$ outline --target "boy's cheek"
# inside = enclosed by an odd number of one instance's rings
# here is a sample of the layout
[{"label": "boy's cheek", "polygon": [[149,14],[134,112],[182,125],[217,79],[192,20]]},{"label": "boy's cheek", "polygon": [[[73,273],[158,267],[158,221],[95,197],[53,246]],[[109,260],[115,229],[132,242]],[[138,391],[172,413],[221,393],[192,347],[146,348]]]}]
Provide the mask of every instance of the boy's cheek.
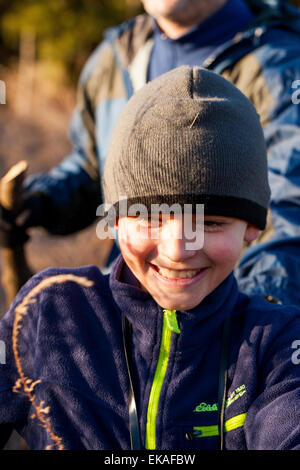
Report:
[{"label": "boy's cheek", "polygon": [[226,240],[222,239],[213,241],[206,247],[207,249],[206,254],[213,260],[218,264],[222,262],[227,262],[231,261],[235,262],[235,260],[239,257],[242,247],[242,242],[238,239],[234,238],[230,240]]},{"label": "boy's cheek", "polygon": [[153,244],[148,241],[150,240],[143,240],[138,236],[130,236],[130,234],[124,235],[125,234],[119,236],[119,243],[122,254],[127,257],[137,258],[137,260],[141,261],[151,252],[153,248]]}]

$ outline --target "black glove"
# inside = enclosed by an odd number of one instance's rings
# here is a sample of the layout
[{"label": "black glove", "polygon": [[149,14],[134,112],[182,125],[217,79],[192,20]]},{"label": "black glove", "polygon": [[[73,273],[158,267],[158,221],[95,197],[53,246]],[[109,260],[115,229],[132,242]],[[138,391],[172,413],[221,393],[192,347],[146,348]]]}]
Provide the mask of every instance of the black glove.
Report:
[{"label": "black glove", "polygon": [[26,232],[26,229],[22,226],[17,225],[14,214],[10,211],[7,210],[0,205],[0,247],[9,248],[14,248],[23,245],[29,238]]},{"label": "black glove", "polygon": [[22,205],[17,212],[13,212],[6,209],[0,205],[0,247],[13,248],[22,245],[28,241],[29,237],[26,232],[28,228],[38,226],[43,226],[44,220],[47,216],[48,209],[47,208],[47,198],[43,193],[37,192],[38,193],[27,194],[25,193]]},{"label": "black glove", "polygon": [[35,227],[40,226],[44,227],[47,219],[47,215],[49,211],[48,205],[49,205],[47,196],[44,193],[38,192],[34,193],[25,195],[22,207],[18,212],[17,217],[16,215],[17,224],[27,229],[31,227]]}]

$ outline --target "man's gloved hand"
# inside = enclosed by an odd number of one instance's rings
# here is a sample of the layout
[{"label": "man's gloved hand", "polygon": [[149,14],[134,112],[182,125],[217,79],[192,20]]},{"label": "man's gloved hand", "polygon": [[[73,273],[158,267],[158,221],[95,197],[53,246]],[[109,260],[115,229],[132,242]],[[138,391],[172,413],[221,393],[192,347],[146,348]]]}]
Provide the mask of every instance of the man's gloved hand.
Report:
[{"label": "man's gloved hand", "polygon": [[40,192],[29,194],[24,194],[22,207],[19,211],[16,219],[18,224],[27,229],[31,227],[44,226],[45,219],[47,218],[48,208],[48,199],[44,194]]},{"label": "man's gloved hand", "polygon": [[26,229],[22,226],[17,225],[13,212],[7,210],[0,205],[0,247],[9,248],[14,248],[18,246],[23,245],[29,238],[26,232]]},{"label": "man's gloved hand", "polygon": [[5,209],[0,203],[0,247],[12,248],[25,244],[29,237],[26,231],[28,228],[41,225],[43,224],[43,218],[47,215],[46,202],[46,197],[41,193],[36,193],[25,196],[22,205],[17,214]]}]

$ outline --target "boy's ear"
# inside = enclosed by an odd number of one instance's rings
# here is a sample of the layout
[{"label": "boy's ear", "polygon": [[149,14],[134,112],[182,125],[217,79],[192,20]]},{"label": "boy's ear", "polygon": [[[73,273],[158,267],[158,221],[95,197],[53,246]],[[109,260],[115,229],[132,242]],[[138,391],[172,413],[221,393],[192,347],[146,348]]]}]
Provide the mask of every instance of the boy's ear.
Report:
[{"label": "boy's ear", "polygon": [[251,242],[258,238],[260,231],[260,229],[254,225],[250,224],[248,224],[245,232],[244,239],[245,242]]}]

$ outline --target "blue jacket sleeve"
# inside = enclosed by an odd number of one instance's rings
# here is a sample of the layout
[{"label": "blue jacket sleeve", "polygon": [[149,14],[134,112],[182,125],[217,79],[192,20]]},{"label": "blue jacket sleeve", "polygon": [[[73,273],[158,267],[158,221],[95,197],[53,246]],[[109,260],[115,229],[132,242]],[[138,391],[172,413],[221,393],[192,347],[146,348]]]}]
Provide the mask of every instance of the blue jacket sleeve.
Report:
[{"label": "blue jacket sleeve", "polygon": [[[271,295],[283,303],[300,305],[300,292],[299,288],[300,276],[300,136],[299,128],[300,122],[300,105],[293,102],[292,97],[295,90],[292,85],[300,76],[300,65],[299,61],[300,47],[298,42],[293,39],[285,50],[273,57],[268,50],[270,58],[267,62],[263,71],[264,82],[272,95],[274,104],[270,109],[268,122],[264,129],[268,151],[269,180],[271,189],[270,218],[267,231],[260,243],[248,248],[245,252],[236,273],[240,289],[249,294],[256,294]],[[265,62],[263,55],[259,62]]]}]

